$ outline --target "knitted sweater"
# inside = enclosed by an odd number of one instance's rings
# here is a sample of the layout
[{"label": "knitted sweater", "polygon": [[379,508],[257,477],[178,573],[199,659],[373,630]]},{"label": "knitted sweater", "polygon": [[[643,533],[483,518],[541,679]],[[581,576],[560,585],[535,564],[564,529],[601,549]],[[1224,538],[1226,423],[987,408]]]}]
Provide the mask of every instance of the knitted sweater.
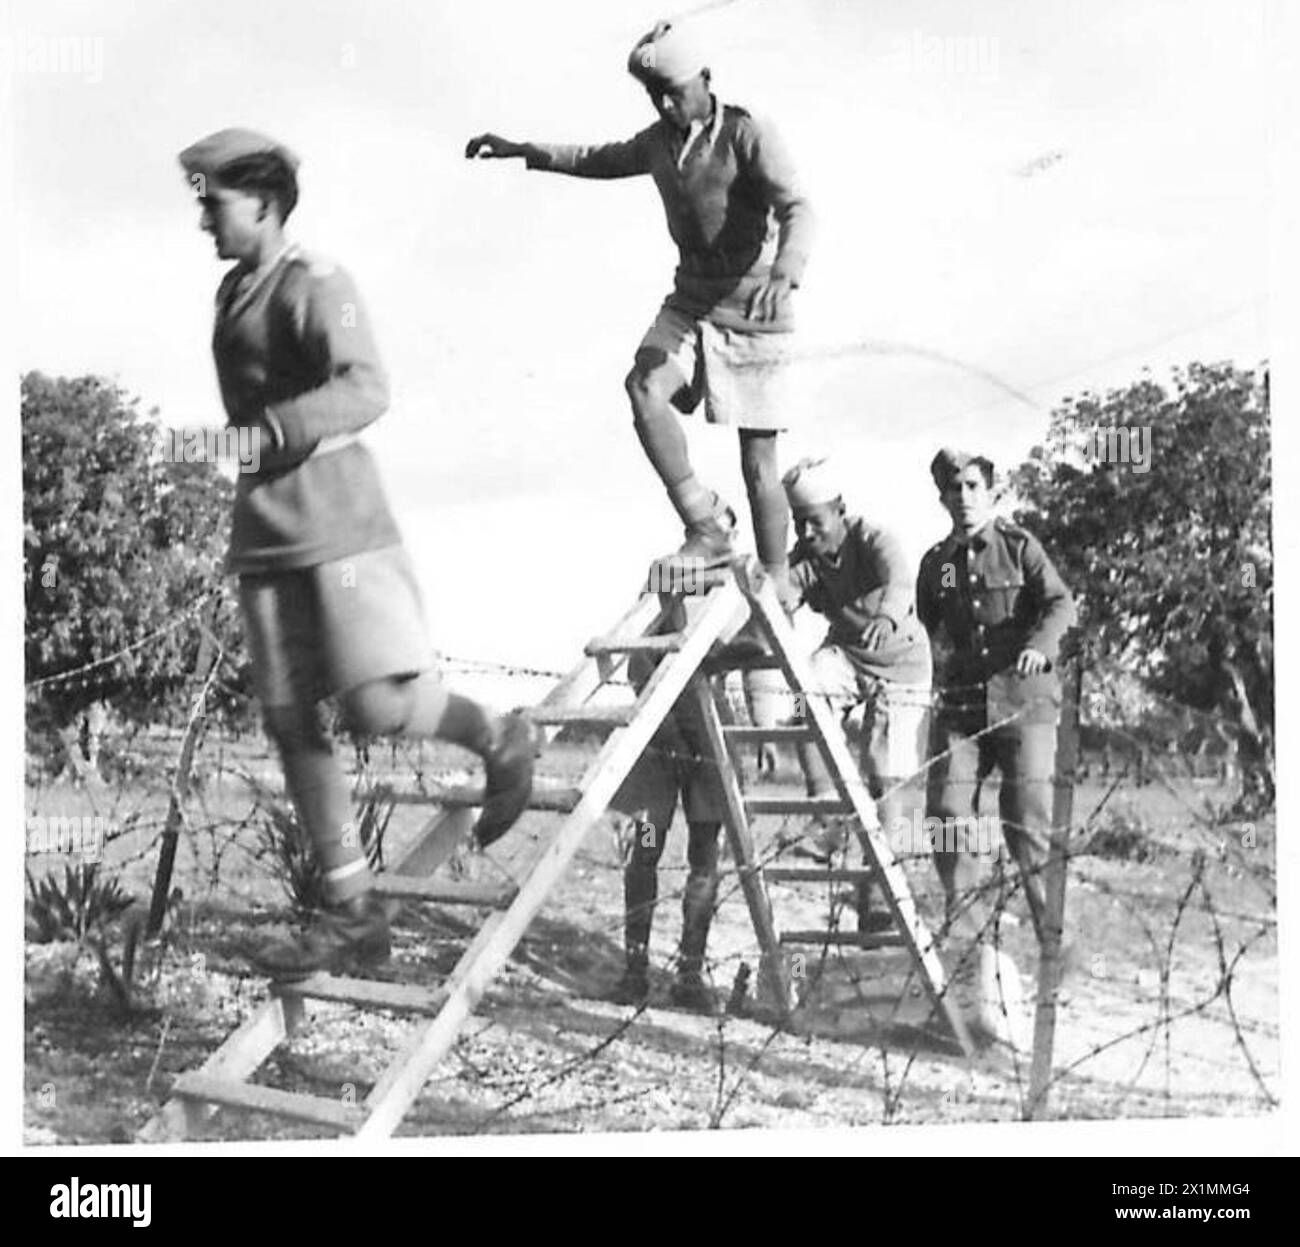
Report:
[{"label": "knitted sweater", "polygon": [[253,429],[261,447],[259,470],[238,477],[227,566],[233,573],[256,573],[307,567],[400,542],[400,534],[386,504],[374,460],[353,437],[387,409],[388,389],[366,315],[351,278],[341,269],[291,246],[261,272],[251,275],[240,265],[227,274],[218,291],[213,347],[220,389],[230,425]]},{"label": "knitted sweater", "polygon": [[[929,683],[932,663],[927,638],[915,611],[912,573],[900,546],[893,535],[852,516],[847,519],[845,539],[833,560],[813,553],[800,541],[790,556],[791,580],[805,604],[828,620],[829,628],[824,643],[842,648],[859,671],[882,679],[909,684]],[[879,617],[894,624],[893,633],[877,650],[868,650],[859,643],[866,625]]]},{"label": "knitted sweater", "polygon": [[651,174],[662,199],[670,232],[681,257],[668,303],[687,314],[751,332],[788,331],[792,326],[788,307],[776,321],[750,321],[744,313],[752,292],[769,277],[786,277],[798,286],[808,258],[813,225],[812,209],[798,189],[792,163],[775,130],[739,107],[716,103],[711,123],[684,136],[674,125],[662,119],[625,141],[598,145],[531,145],[527,166],[590,178],[617,178]]}]

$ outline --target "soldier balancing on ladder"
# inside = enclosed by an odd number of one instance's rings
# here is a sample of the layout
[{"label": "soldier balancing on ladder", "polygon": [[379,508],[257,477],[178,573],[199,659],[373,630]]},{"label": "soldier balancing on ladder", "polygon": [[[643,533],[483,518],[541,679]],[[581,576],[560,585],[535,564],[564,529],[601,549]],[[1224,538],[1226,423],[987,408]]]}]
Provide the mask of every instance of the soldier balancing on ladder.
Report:
[{"label": "soldier balancing on ladder", "polygon": [[[1016,861],[1038,939],[1043,939],[1046,916],[1042,877],[1049,846],[1060,688],[1055,667],[1062,637],[1077,619],[1071,595],[1038,540],[1023,528],[993,514],[993,465],[988,459],[945,448],[932,460],[931,473],[953,525],[949,535],[925,553],[917,581],[917,610],[934,643],[939,698],[933,721],[926,813],[947,828],[968,824],[976,814],[980,784],[996,767],[1000,773],[1000,819],[1003,842]],[[1004,955],[1005,972],[995,949],[997,916],[980,894],[980,852],[954,845],[935,845],[935,864],[945,892],[949,933],[977,954],[972,960],[978,983],[977,1020],[985,1031],[1006,1040],[1007,1011],[1000,1005],[1009,988],[1018,993],[1014,967]]]},{"label": "soldier balancing on ladder", "polygon": [[660,120],[626,141],[594,146],[563,146],[513,142],[490,133],[469,140],[467,157],[522,157],[529,167],[594,179],[652,175],[666,210],[668,229],[680,252],[674,287],[642,341],[626,383],[638,436],[686,530],[686,541],[669,562],[700,566],[725,563],[734,556],[735,513],[694,475],[677,411],[692,412],[703,397],[708,422],[736,425],[759,557],[785,595],[788,513],[779,478],[775,440],[788,415],[777,389],[792,327],[791,292],[798,286],[808,255],[812,222],[810,207],[797,188],[792,166],[774,130],[741,108],[724,104],[710,91],[710,70],[681,25],[662,21],[632,50],[627,67],[646,89]]},{"label": "soldier balancing on ladder", "polygon": [[[860,766],[870,794],[878,801],[881,824],[888,832],[908,804],[899,787],[922,767],[929,715],[931,661],[927,638],[914,609],[912,572],[896,539],[889,532],[847,512],[841,486],[826,459],[803,459],[783,479],[799,538],[790,556],[793,598],[828,620],[828,631],[811,658],[814,687],[807,694],[826,698],[834,711],[845,716],[858,705],[862,710]],[[824,822],[818,817],[794,851],[827,863],[844,842],[839,821]],[[818,746],[806,743],[798,748],[808,794],[812,799],[837,795]],[[861,884],[857,900],[860,930],[880,929],[891,924],[888,914],[870,912],[871,885]]]},{"label": "soldier balancing on ladder", "polygon": [[279,143],[248,130],[221,130],[186,149],[179,157],[201,206],[200,227],[213,237],[218,258],[235,262],[219,287],[213,345],[221,396],[231,425],[251,429],[261,451],[258,469],[238,477],[227,567],[238,576],[241,609],[267,729],[281,754],[289,793],[324,872],[326,907],[301,938],[275,942],[251,954],[255,964],[274,976],[289,978],[383,961],[391,949],[386,913],[372,893],[372,877],[356,833],[348,784],[317,711],[321,698],[338,695],[351,728],[363,734],[433,736],[474,751],[486,764],[486,797],[474,834],[482,846],[503,835],[523,810],[532,789],[533,741],[527,721],[515,714],[502,719],[445,687],[436,672],[413,570],[385,499],[374,461],[356,435],[384,412],[388,402],[387,383],[356,288],[344,270],[308,255],[284,237],[284,223],[297,202],[296,158]]}]

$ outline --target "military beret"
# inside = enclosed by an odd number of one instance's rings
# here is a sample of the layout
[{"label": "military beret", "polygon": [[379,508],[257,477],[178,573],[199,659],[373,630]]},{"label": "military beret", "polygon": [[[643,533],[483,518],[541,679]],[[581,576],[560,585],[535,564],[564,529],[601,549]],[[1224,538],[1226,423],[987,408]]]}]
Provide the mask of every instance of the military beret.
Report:
[{"label": "military beret", "polygon": [[188,174],[199,173],[209,177],[217,175],[220,169],[236,161],[253,155],[274,154],[284,160],[292,170],[296,171],[300,162],[297,156],[289,149],[269,136],[244,128],[228,128],[211,134],[183,150],[177,159]]},{"label": "military beret", "polygon": [[679,24],[666,20],[660,20],[653,29],[638,40],[628,58],[628,72],[643,82],[656,81],[678,86],[694,77],[706,67],[705,57],[694,45],[688,32]]},{"label": "military beret", "polygon": [[930,473],[940,491],[949,483],[953,476],[959,473],[973,461],[975,457],[965,452],[946,446],[936,454],[930,465]]},{"label": "military beret", "polygon": [[782,481],[790,506],[795,509],[812,507],[835,501],[843,497],[842,489],[827,459],[803,458],[783,476]]}]

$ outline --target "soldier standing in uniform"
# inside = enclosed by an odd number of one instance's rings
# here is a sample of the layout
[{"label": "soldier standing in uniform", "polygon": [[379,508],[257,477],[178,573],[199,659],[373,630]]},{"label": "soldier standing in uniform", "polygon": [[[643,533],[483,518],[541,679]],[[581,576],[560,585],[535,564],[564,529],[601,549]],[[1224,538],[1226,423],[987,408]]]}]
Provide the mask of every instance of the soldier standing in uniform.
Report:
[{"label": "soldier standing in uniform", "polygon": [[282,144],[252,131],[228,128],[193,144],[179,156],[201,208],[200,227],[213,237],[218,258],[236,262],[220,283],[212,348],[228,423],[251,431],[260,452],[256,469],[238,476],[227,569],[239,577],[239,600],[266,727],[282,758],[288,790],[323,871],[327,905],[300,938],[272,942],[251,955],[258,968],[285,979],[383,961],[390,953],[390,930],[355,830],[348,784],[319,715],[318,701],[337,694],[350,728],[362,734],[435,736],[471,750],[486,763],[486,798],[474,834],[481,845],[494,841],[517,819],[532,789],[532,731],[520,715],[499,718],[442,684],[427,637],[415,577],[370,455],[356,436],[387,409],[388,387],[363,306],[349,276],[341,268],[307,254],[284,237],[284,223],[298,201],[297,160]]},{"label": "soldier standing in uniform", "polygon": [[[938,700],[934,716],[926,815],[941,819],[945,829],[968,825],[976,810],[978,784],[996,768],[1000,773],[1000,820],[1004,842],[1017,863],[1037,936],[1042,940],[1045,914],[1042,880],[1050,833],[1057,724],[1061,693],[1055,668],[1063,635],[1076,621],[1073,598],[1037,539],[1026,530],[993,513],[993,465],[988,459],[945,448],[932,460],[931,473],[954,528],[922,558],[917,585],[917,610],[935,649]],[[945,894],[949,932],[978,946],[981,967],[994,952],[984,941],[994,917],[979,894],[979,855],[952,844],[935,845],[935,863]]]},{"label": "soldier standing in uniform", "polygon": [[[717,1002],[704,974],[706,946],[717,900],[719,838],[726,802],[707,744],[707,736],[693,687],[688,685],[609,805],[631,821],[624,879],[625,921],[625,970],[611,997],[620,1004],[639,1004],[649,997],[649,943],[658,893],[658,866],[679,802],[688,827],[688,873],[682,896],[682,932],[675,978],[669,994],[673,1003],[704,1014],[713,1012]],[[628,658],[628,677],[639,694],[661,660],[638,651]],[[748,606],[740,609],[714,647],[715,654],[725,651],[749,618]],[[686,596],[680,600],[687,620],[703,605],[704,597]],[[718,707],[724,723],[731,721],[729,706]]]},{"label": "soldier standing in uniform", "polygon": [[626,383],[638,437],[684,525],[687,539],[673,558],[722,563],[734,556],[735,512],[694,475],[677,411],[692,412],[703,397],[709,422],[736,425],[759,558],[784,594],[787,575],[786,548],[789,516],[779,477],[775,440],[789,414],[777,388],[792,327],[791,292],[799,285],[810,247],[812,211],[797,187],[791,163],[774,130],[740,108],[722,104],[710,90],[710,70],[680,24],[661,22],[632,50],[627,67],[648,92],[660,120],[626,141],[594,146],[563,146],[513,142],[489,133],[469,140],[467,157],[524,157],[528,167],[590,178],[616,178],[651,174],[664,203],[669,231],[681,254],[674,287],[640,345]]},{"label": "soldier standing in uniform", "polygon": [[[896,539],[888,532],[846,512],[842,489],[825,459],[802,459],[782,480],[793,512],[798,541],[790,556],[793,603],[805,605],[828,620],[828,633],[810,658],[815,688],[843,716],[859,704],[863,711],[860,766],[872,797],[879,801],[882,827],[889,830],[908,802],[899,785],[922,768],[929,717],[931,660],[927,636],[915,613],[913,574]],[[805,744],[798,749],[810,798],[836,795],[819,748]],[[804,852],[827,862],[843,840],[832,824],[812,835]],[[862,884],[858,896],[859,927],[865,931],[889,924],[888,914],[870,914],[870,885]]]}]

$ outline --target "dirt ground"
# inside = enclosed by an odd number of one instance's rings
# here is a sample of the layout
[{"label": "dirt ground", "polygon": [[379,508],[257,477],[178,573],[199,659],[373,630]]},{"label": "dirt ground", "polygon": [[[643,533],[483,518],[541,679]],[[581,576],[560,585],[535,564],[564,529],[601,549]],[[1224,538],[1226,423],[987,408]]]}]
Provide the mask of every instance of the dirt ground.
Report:
[{"label": "dirt ground", "polygon": [[[679,823],[665,852],[653,948],[655,995],[642,1011],[601,1000],[621,971],[621,864],[612,825],[597,827],[400,1129],[402,1135],[824,1127],[1020,1119],[1027,1094],[1028,1060],[996,1047],[970,1063],[929,1017],[930,1007],[901,953],[810,949],[797,1033],[781,1029],[756,995],[758,949],[734,873],[725,878],[710,944],[710,969],[721,1002],[727,1000],[742,964],[752,975],[743,1015],[699,1016],[668,1007],[667,986],[679,932],[685,833]],[[1072,860],[1066,933],[1072,947],[1058,1015],[1049,1116],[1060,1119],[1259,1115],[1280,1098],[1276,916],[1272,898],[1273,829],[1209,825],[1214,790],[1185,781],[1168,787],[1082,784],[1075,794],[1076,826],[1105,800],[1092,826],[1125,833]],[[256,857],[250,795],[239,779],[212,769],[183,841],[174,882],[182,889],[162,943],[144,950],[130,1012],[102,989],[97,956],[71,943],[27,945],[25,1123],[29,1143],[128,1143],[164,1101],[172,1079],[203,1061],[256,1006],[267,990],[238,957],[242,943],[287,921],[286,901]],[[322,1096],[362,1099],[416,1021],[323,1004],[257,1074],[256,1081]],[[408,906],[398,923],[391,979],[431,984],[448,973],[479,917],[474,910]],[[95,811],[142,824],[108,850],[128,892],[147,899],[166,785],[142,780],[96,797]],[[846,926],[852,920],[826,884],[771,885],[779,926],[824,927],[832,910]],[[520,844],[553,826],[553,816],[531,813],[498,848],[456,862],[472,878],[509,874]],[[314,1137],[320,1132],[260,1116],[223,1111],[203,1137],[216,1140]],[[1001,931],[1031,1001],[1037,961],[1024,907],[1014,898]],[[29,791],[29,813],[86,812],[90,797],[56,786]],[[937,915],[937,883],[927,860],[905,863],[924,916]],[[433,811],[402,807],[389,828],[389,856],[411,839]],[[571,783],[592,755],[575,746],[548,752],[548,773]],[[248,770],[273,775],[273,762],[255,739],[230,750]],[[419,761],[428,778],[456,778],[457,759],[434,755]],[[780,820],[759,819],[756,827],[761,854]],[[33,874],[64,865],[61,859],[32,856]]]}]

